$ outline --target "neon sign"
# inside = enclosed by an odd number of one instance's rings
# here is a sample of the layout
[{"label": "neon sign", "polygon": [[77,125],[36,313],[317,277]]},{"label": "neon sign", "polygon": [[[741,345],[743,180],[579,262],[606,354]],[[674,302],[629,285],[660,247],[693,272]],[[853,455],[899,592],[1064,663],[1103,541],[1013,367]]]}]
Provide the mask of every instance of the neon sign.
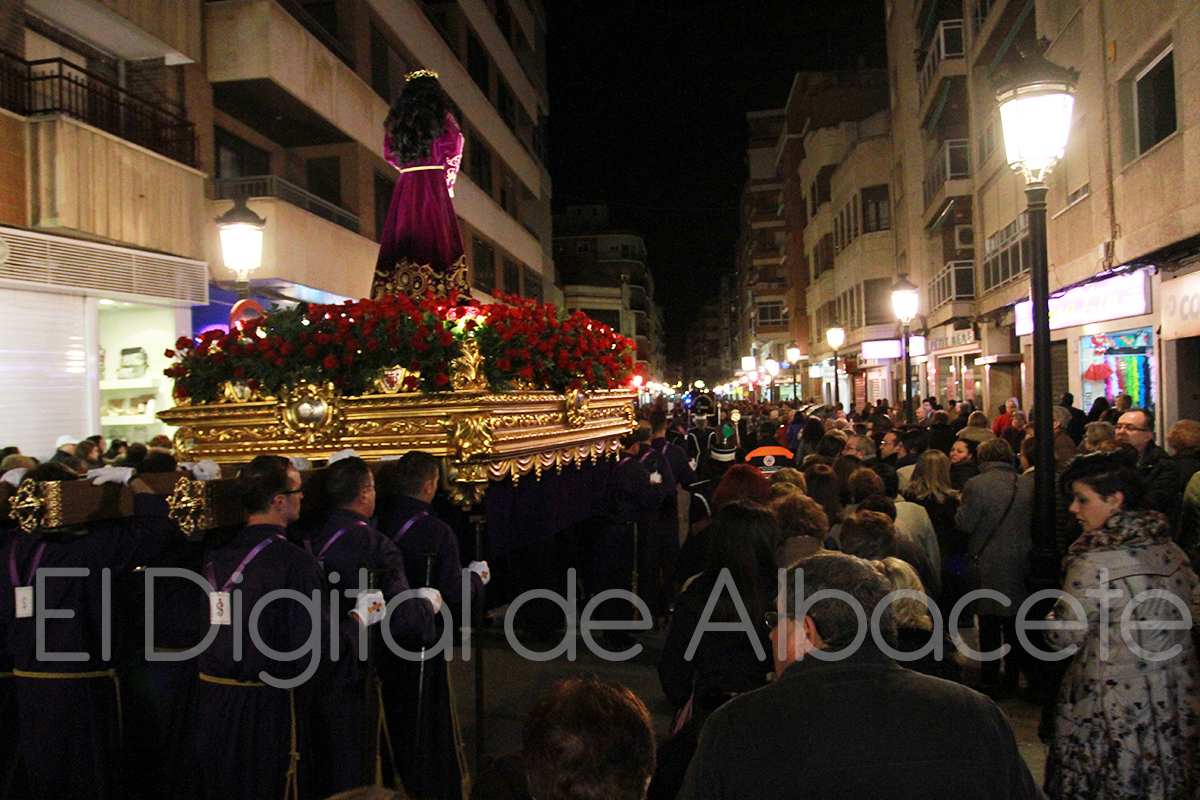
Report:
[{"label": "neon sign", "polygon": [[[1074,288],[1049,300],[1050,326],[1052,330],[1146,314],[1149,310],[1145,270],[1139,271]],[[1033,330],[1032,305],[1029,300],[1016,304],[1015,311],[1016,334],[1020,336],[1031,334]]]}]

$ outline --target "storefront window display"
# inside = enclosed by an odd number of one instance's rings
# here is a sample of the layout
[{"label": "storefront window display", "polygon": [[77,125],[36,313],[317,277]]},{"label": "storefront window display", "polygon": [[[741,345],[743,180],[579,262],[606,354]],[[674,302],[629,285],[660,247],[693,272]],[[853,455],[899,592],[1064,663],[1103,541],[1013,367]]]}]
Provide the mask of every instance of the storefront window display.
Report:
[{"label": "storefront window display", "polygon": [[1089,409],[1096,398],[1103,396],[1111,403],[1118,394],[1128,394],[1133,397],[1133,406],[1153,410],[1157,387],[1154,360],[1154,334],[1151,326],[1129,330],[1083,336],[1080,345],[1080,361],[1083,409]]}]

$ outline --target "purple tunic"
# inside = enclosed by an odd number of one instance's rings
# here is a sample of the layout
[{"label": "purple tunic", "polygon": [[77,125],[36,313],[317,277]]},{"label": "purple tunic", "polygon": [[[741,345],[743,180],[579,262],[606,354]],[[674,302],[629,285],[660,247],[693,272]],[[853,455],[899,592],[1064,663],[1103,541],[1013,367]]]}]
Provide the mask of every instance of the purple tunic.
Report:
[{"label": "purple tunic", "polygon": [[454,289],[464,296],[469,296],[463,243],[456,214],[452,202],[453,188],[462,157],[463,137],[452,115],[447,111],[444,132],[432,142],[429,156],[423,160],[399,165],[393,160],[390,136],[385,134],[384,151],[389,161],[400,169],[384,228],[371,292],[373,299],[390,294],[420,297],[431,289],[435,295],[446,296]]}]

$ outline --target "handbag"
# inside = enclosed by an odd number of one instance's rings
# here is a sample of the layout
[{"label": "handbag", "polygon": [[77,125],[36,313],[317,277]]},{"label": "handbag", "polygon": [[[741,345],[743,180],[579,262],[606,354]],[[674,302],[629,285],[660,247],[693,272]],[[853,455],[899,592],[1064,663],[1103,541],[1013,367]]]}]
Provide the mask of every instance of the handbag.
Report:
[{"label": "handbag", "polygon": [[1011,510],[1017,491],[1018,477],[1014,475],[1013,485],[1011,495],[1005,510],[985,539],[977,552],[968,553],[967,561],[964,572],[964,584],[967,591],[975,591],[983,588],[980,565],[981,557],[994,537],[1000,530]]}]

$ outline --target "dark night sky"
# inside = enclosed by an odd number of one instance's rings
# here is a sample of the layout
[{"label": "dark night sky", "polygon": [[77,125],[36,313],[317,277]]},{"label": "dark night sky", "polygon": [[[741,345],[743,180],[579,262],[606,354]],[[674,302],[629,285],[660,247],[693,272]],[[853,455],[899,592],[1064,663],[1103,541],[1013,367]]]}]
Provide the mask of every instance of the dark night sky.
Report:
[{"label": "dark night sky", "polygon": [[868,67],[883,67],[886,62],[883,0],[744,0],[740,2],[624,0],[546,0],[549,23],[548,64],[551,109],[549,136],[555,212],[570,204],[608,203],[612,226],[642,233],[646,240],[648,264],[655,277],[657,302],[664,307],[669,360],[681,360],[687,328],[699,304],[715,292],[718,277],[734,269],[740,194],[745,181],[746,111],[783,107],[795,71],[854,68],[862,57]]}]

